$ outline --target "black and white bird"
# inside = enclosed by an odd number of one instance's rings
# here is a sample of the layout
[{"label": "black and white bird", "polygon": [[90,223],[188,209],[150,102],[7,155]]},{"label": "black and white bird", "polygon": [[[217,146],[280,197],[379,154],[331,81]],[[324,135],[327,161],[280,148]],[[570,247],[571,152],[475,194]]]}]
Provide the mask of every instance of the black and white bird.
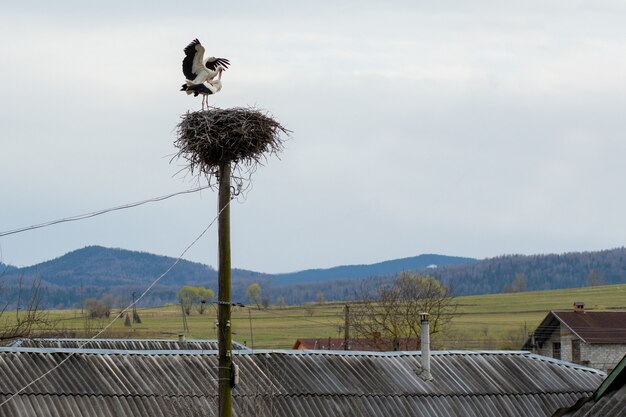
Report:
[{"label": "black and white bird", "polygon": [[[188,94],[203,95],[202,107],[204,110],[205,102],[208,107],[208,96],[216,93],[222,89],[221,78],[222,72],[227,69],[230,64],[229,59],[210,57],[204,60],[204,55],[205,49],[198,39],[194,39],[184,50],[185,56],[182,62],[182,67],[183,73],[186,79],[186,83],[182,86],[181,91],[185,91]],[[217,80],[213,79],[217,76]]]}]

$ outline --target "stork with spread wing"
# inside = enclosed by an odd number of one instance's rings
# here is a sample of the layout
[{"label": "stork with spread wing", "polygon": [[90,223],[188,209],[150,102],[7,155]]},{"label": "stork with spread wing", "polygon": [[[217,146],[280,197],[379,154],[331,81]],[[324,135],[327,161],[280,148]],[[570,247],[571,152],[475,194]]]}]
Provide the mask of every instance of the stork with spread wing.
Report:
[{"label": "stork with spread wing", "polygon": [[205,49],[198,39],[194,39],[184,50],[185,56],[182,62],[182,67],[183,73],[186,79],[186,83],[182,85],[181,91],[185,91],[188,94],[203,95],[202,107],[204,111],[205,102],[208,108],[208,96],[216,93],[222,89],[221,78],[222,72],[227,69],[230,64],[229,59],[210,57],[204,60],[204,55]]}]

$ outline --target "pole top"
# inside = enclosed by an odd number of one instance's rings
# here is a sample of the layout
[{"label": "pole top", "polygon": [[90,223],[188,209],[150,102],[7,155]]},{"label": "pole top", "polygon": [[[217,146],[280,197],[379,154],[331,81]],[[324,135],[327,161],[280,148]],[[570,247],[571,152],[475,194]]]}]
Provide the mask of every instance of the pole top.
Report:
[{"label": "pole top", "polygon": [[428,322],[429,320],[429,313],[425,312],[420,312],[419,314],[421,323],[422,322]]}]

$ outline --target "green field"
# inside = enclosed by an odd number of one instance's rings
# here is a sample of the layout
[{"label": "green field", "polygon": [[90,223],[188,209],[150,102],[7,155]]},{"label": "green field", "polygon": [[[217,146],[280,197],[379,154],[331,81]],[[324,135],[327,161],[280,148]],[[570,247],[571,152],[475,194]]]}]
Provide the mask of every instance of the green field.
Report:
[{"label": "green field", "polygon": [[[585,309],[626,309],[626,284],[590,288],[458,297],[458,310],[448,331],[434,339],[433,344],[435,349],[516,349],[521,347],[527,333],[535,328],[550,310],[571,308],[574,301],[585,301]],[[302,306],[274,307],[264,310],[236,307],[233,311],[233,339],[256,348],[290,348],[297,338],[316,338],[341,337],[340,328],[343,323],[343,304],[334,302]],[[138,309],[142,322],[126,328],[123,319],[119,319],[99,337],[162,338],[176,338],[183,330],[182,314],[179,306],[168,306],[160,308]],[[54,324],[50,334],[57,336],[78,337],[93,336],[111,320],[87,320],[81,316],[80,310],[53,310],[48,313]],[[191,339],[215,339],[215,309],[210,309],[203,316],[194,311],[187,318],[189,330],[187,337]]]}]

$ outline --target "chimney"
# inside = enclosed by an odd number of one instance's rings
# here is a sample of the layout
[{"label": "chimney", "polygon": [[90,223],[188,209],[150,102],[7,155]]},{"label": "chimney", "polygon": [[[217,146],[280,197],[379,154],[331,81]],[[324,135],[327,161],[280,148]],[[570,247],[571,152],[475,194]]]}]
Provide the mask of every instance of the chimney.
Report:
[{"label": "chimney", "polygon": [[421,337],[420,341],[421,345],[421,367],[422,369],[420,375],[422,379],[427,380],[433,380],[430,370],[430,348],[429,325],[429,314],[424,312],[419,313],[420,319]]},{"label": "chimney", "polygon": [[184,334],[179,334],[178,337],[179,342],[183,343],[186,342],[186,338]]},{"label": "chimney", "polygon": [[579,302],[574,302],[573,307],[574,305],[574,311],[577,312],[584,312],[584,302],[577,301]]}]

